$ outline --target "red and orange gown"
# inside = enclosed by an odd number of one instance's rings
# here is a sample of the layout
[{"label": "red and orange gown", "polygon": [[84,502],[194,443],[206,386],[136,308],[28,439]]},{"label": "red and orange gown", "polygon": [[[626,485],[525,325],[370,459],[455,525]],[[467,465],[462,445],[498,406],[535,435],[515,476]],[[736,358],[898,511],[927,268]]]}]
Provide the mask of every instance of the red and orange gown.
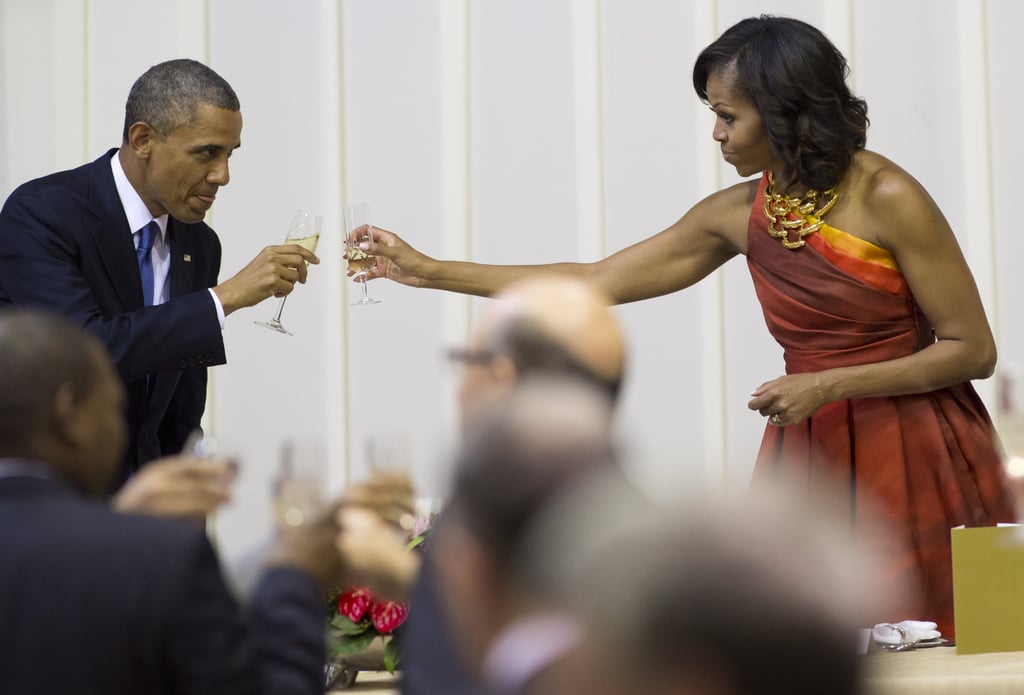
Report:
[{"label": "red and orange gown", "polygon": [[[910,588],[909,602],[894,619],[934,620],[945,637],[954,636],[950,529],[959,525],[982,526],[1013,520],[1014,514],[1006,489],[999,444],[986,408],[969,382],[934,391],[910,395],[848,399],[827,404],[802,423],[784,427],[767,426],[755,467],[754,480],[782,476],[832,484],[839,481],[850,490],[851,517],[855,528],[863,514],[882,515],[904,550],[892,578]],[[770,332],[783,348],[787,373],[802,373],[885,361],[912,354],[936,339],[892,256],[886,250],[826,225],[804,237],[805,246],[790,250],[769,233],[769,221],[764,212],[766,173],[749,217],[747,263]]]}]

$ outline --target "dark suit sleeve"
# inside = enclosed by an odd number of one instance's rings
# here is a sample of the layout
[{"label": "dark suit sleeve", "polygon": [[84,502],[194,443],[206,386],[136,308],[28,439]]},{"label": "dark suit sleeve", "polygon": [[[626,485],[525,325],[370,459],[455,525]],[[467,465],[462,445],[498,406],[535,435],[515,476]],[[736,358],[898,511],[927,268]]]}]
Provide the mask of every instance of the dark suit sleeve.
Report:
[{"label": "dark suit sleeve", "polygon": [[181,570],[181,594],[171,607],[172,622],[168,634],[167,662],[165,669],[170,692],[192,695],[204,694],[217,695],[265,694],[284,695],[322,695],[324,654],[323,621],[316,585],[311,578],[298,571],[278,569],[266,574],[254,596],[250,617],[245,618],[225,584],[213,550],[203,537]]},{"label": "dark suit sleeve", "polygon": [[[12,194],[0,215],[0,303],[45,308],[62,315],[96,336],[108,349],[125,381],[131,381],[146,374],[225,363],[224,345],[213,299],[205,287],[198,287],[158,307],[141,307],[141,291],[134,256],[127,233],[111,241],[111,231],[71,194],[62,194],[47,190],[46,196],[30,191]],[[219,264],[220,248],[215,236],[209,231],[210,238],[202,240],[207,265]],[[211,273],[210,268],[197,268],[203,284]],[[126,305],[126,296],[137,304]]]},{"label": "dark suit sleeve", "polygon": [[442,608],[434,557],[428,547],[423,554],[422,566],[415,583],[410,601],[410,614],[402,629],[402,695],[433,695],[437,693],[448,695],[473,695],[479,693],[479,686],[470,675],[459,654],[449,621]]},{"label": "dark suit sleeve", "polygon": [[[208,373],[206,367],[184,368],[180,373],[176,386],[160,426],[159,437],[161,452],[180,452],[192,431],[200,427],[200,423],[206,404]],[[217,286],[221,254],[220,243],[214,243],[208,254],[212,259],[205,282],[208,287]],[[212,242],[218,241],[213,237]]]},{"label": "dark suit sleeve", "polygon": [[200,426],[206,402],[208,375],[206,368],[199,368],[182,371],[164,417],[161,422],[158,434],[161,453],[165,455],[182,451],[190,434]]},{"label": "dark suit sleeve", "polygon": [[320,593],[313,579],[304,573],[292,569],[276,568],[264,575],[257,586],[250,607],[250,625],[255,640],[257,657],[260,663],[265,692],[286,694],[313,693],[322,694],[324,685],[323,671],[326,658],[324,628],[325,613],[320,601]]}]

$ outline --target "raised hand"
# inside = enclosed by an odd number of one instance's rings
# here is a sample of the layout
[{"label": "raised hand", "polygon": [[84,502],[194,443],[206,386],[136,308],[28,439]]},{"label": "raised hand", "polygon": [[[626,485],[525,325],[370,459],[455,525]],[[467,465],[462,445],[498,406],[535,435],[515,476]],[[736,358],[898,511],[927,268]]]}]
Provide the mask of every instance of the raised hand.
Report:
[{"label": "raised hand", "polygon": [[288,295],[294,288],[296,282],[305,283],[307,276],[307,263],[319,264],[320,260],[315,254],[296,244],[267,246],[235,276],[213,288],[222,304],[226,315],[238,309],[252,306],[270,297],[282,297]]},{"label": "raised hand", "polygon": [[[376,257],[376,265],[367,272],[366,280],[383,277],[407,286],[418,287],[426,286],[426,273],[430,265],[435,260],[416,250],[395,234],[375,226],[369,227],[365,225],[353,230],[350,236],[355,241],[369,232],[371,241],[363,241],[358,244],[362,250]],[[350,277],[356,273],[350,266],[346,273]]]},{"label": "raised hand", "polygon": [[222,459],[197,458],[192,455],[166,458],[149,463],[132,476],[110,501],[115,511],[201,520],[212,514],[222,505],[230,500],[230,490],[236,474],[236,466],[229,461]]},{"label": "raised hand", "polygon": [[390,521],[366,506],[344,505],[338,513],[339,531],[335,539],[336,547],[342,558],[347,583],[370,587],[374,595],[392,600],[404,600],[408,598],[420,568],[420,555],[408,549],[408,534],[398,532]]},{"label": "raised hand", "polygon": [[323,589],[330,588],[340,583],[343,577],[343,558],[335,543],[339,530],[337,519],[341,502],[335,501],[320,511],[309,521],[293,527],[285,526],[279,527],[268,554],[266,563],[270,567],[292,567],[310,574]]}]

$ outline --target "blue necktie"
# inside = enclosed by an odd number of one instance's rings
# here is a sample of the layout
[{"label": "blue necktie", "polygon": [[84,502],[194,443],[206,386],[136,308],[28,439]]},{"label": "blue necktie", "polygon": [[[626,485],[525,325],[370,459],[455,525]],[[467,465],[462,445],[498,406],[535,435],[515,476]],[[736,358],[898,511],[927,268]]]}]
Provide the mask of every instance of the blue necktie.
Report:
[{"label": "blue necktie", "polygon": [[153,306],[154,276],[152,262],[152,245],[154,237],[159,233],[159,224],[154,220],[141,229],[139,243],[137,249],[137,255],[139,266],[145,306]]}]

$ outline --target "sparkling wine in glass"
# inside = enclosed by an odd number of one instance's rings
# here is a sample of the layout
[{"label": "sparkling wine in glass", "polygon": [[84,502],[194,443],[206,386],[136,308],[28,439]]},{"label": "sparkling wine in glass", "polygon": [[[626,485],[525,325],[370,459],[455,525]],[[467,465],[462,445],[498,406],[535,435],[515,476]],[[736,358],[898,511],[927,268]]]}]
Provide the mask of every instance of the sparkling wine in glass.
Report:
[{"label": "sparkling wine in glass", "polygon": [[[192,456],[203,459],[209,459],[216,458],[219,454],[219,447],[216,439],[210,432],[205,432],[200,428],[195,428],[190,433],[182,450],[181,455]],[[198,522],[204,526],[210,542],[216,545],[216,524],[214,515],[211,515],[204,520]]]},{"label": "sparkling wine in glass", "polygon": [[[365,241],[371,241],[369,230],[370,220],[369,206],[366,202],[345,205],[346,245],[346,252],[349,268],[354,271],[354,276],[360,280],[362,288],[362,296],[350,304],[355,305],[367,305],[381,302],[368,295],[366,282],[368,273],[376,266],[376,257],[371,255],[359,248],[359,243]],[[353,232],[364,225],[368,228],[354,239]]]},{"label": "sparkling wine in glass", "polygon": [[[293,218],[285,239],[285,244],[295,244],[315,253],[321,231],[322,221],[321,217],[303,210],[297,210]],[[271,329],[284,334],[293,335],[289,330],[285,329],[281,322],[281,317],[287,296],[281,298],[276,314],[268,321],[255,321],[256,325]]]},{"label": "sparkling wine in glass", "polygon": [[[380,485],[411,484],[410,458],[410,446],[407,438],[402,432],[376,432],[366,437],[366,459],[369,467],[370,477]],[[394,518],[390,519],[401,528],[401,535],[407,535],[415,525],[415,516],[401,509],[396,509]]]},{"label": "sparkling wine in glass", "polygon": [[325,505],[326,458],[326,447],[322,441],[315,439],[292,439],[285,442],[282,448],[280,466],[273,484],[274,490],[274,510],[278,525],[293,527],[308,523]]}]

